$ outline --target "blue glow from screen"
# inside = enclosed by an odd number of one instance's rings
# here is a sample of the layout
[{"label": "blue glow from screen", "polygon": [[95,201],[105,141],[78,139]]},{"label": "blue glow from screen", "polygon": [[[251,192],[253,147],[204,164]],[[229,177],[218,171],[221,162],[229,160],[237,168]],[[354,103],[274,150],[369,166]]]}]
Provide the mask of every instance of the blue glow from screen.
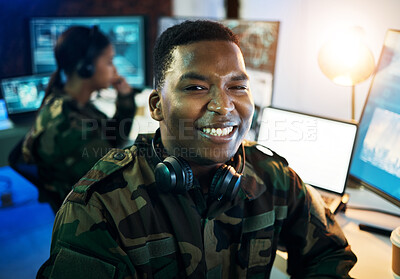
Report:
[{"label": "blue glow from screen", "polygon": [[359,126],[359,132],[356,141],[356,145],[350,172],[350,174],[380,191],[399,201],[400,203],[400,32],[390,30],[387,34],[376,74],[372,84],[367,102]]}]

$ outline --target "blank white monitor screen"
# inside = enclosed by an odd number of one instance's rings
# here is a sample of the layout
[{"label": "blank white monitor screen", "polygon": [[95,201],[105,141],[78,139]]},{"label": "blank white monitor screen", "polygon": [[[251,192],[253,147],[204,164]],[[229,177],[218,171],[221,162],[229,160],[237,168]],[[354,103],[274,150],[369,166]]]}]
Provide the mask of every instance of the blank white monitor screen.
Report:
[{"label": "blank white monitor screen", "polygon": [[344,192],[349,167],[357,128],[355,124],[284,110],[268,107],[263,110],[262,120],[258,137],[258,142],[276,152],[283,157],[289,162],[289,166],[296,171],[304,182],[321,189],[341,194]]}]

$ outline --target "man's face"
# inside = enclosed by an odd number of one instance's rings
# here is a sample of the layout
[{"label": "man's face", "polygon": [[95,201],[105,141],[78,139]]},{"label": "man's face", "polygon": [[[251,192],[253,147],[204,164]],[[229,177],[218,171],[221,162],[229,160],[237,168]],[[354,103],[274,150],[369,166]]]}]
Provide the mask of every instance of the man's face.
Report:
[{"label": "man's face", "polygon": [[242,54],[237,45],[231,42],[223,41],[202,41],[187,45],[179,46],[174,50],[172,55],[173,59],[170,68],[165,75],[165,82],[160,92],[153,91],[150,97],[150,104],[152,117],[160,122],[160,126],[162,141],[169,154],[183,157],[189,161],[204,164],[224,163],[230,159],[236,152],[249,129],[254,110],[254,105],[249,87],[249,83]]}]

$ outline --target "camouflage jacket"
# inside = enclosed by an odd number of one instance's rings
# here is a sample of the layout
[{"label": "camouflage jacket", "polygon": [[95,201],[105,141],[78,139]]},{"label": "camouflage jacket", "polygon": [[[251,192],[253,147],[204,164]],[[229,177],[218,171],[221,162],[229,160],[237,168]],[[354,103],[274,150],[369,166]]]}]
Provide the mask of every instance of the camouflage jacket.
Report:
[{"label": "camouflage jacket", "polygon": [[162,193],[156,190],[154,172],[155,161],[151,151],[151,136],[139,135],[138,140],[130,149],[112,150],[98,162],[74,187],[56,216],[53,232],[50,257],[40,268],[37,278],[269,278],[278,245],[283,245],[288,252],[288,273],[295,278],[350,278],[348,272],[355,263],[356,259],[333,215],[322,205],[322,201],[305,186],[293,170],[288,167],[284,159],[275,154],[269,155],[264,147],[251,143],[245,143],[246,163],[238,196],[232,202],[215,200],[207,203],[199,187],[195,187],[184,194]]},{"label": "camouflage jacket", "polygon": [[136,108],[133,95],[117,97],[115,116],[111,120],[90,102],[83,107],[80,106],[66,94],[56,91],[49,96],[37,115],[33,127],[25,137],[22,149],[25,162],[34,163],[38,166],[39,175],[48,190],[59,193],[61,200],[68,194],[74,184],[102,157],[111,149],[116,147],[126,139],[129,133]]}]

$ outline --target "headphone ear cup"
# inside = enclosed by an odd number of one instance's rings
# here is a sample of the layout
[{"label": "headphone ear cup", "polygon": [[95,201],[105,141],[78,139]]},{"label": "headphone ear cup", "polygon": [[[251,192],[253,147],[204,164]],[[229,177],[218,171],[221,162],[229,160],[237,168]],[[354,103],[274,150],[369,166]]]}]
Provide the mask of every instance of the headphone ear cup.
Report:
[{"label": "headphone ear cup", "polygon": [[224,170],[223,166],[221,167],[219,167],[213,177],[211,184],[209,188],[209,195],[213,198],[218,198],[216,199],[220,198],[217,196],[220,190],[221,186],[221,180],[223,177]]},{"label": "headphone ear cup", "polygon": [[180,193],[185,192],[189,190],[193,187],[193,173],[191,168],[188,162],[182,158],[179,158],[175,157],[176,159],[180,164],[183,176],[183,180],[182,178],[183,183],[179,184],[178,182],[177,187],[177,191]]},{"label": "headphone ear cup", "polygon": [[241,178],[241,175],[237,173],[233,167],[229,165],[222,165],[216,172],[213,178],[209,189],[209,193],[212,198],[219,200],[223,198],[230,200],[234,199],[238,191]]},{"label": "headphone ear cup", "polygon": [[218,200],[222,199],[225,194],[227,186],[226,180],[230,179],[231,176],[229,171],[228,168],[232,166],[224,165],[222,165],[222,166],[218,168],[213,178],[210,186],[209,193],[211,197]]},{"label": "headphone ear cup", "polygon": [[94,72],[94,67],[92,63],[87,63],[87,61],[83,61],[79,63],[77,67],[77,74],[82,78],[89,78],[93,76]]},{"label": "headphone ear cup", "polygon": [[155,170],[155,177],[157,186],[161,192],[166,192],[183,193],[190,189],[193,185],[193,173],[187,161],[183,159],[174,156],[166,157],[163,162],[157,164]]}]

